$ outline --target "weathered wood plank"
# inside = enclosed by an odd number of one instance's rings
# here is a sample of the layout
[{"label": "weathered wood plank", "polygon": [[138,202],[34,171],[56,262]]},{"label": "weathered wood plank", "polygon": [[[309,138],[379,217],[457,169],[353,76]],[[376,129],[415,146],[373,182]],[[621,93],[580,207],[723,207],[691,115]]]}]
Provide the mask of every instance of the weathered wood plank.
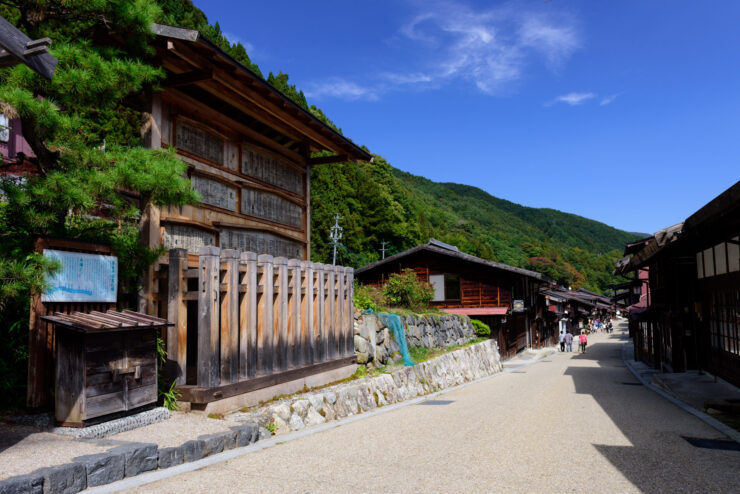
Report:
[{"label": "weathered wood plank", "polygon": [[222,284],[226,286],[226,291],[221,294],[220,321],[220,382],[224,384],[238,381],[239,347],[239,303],[239,291],[238,287],[239,281],[239,251],[224,248],[220,254],[221,262],[225,264],[223,273]]},{"label": "weathered wood plank", "polygon": [[259,272],[259,286],[261,289],[258,299],[257,331],[258,335],[257,344],[257,374],[268,374],[272,373],[273,367],[273,357],[274,345],[273,341],[274,327],[274,298],[273,294],[274,288],[274,283],[273,258],[271,255],[263,254],[258,256],[257,261]]},{"label": "weathered wood plank", "polygon": [[182,393],[182,400],[194,403],[207,403],[217,400],[261,389],[278,384],[291,381],[356,363],[356,355],[345,358],[320,363],[305,367],[290,370],[285,372],[262,376],[252,379],[228,385],[208,388],[187,385],[176,388]]},{"label": "weathered wood plank", "polygon": [[239,379],[244,379],[256,376],[257,328],[257,255],[253,252],[243,252],[240,257],[240,264],[246,268],[242,274],[240,286],[246,288],[240,299],[239,319]]},{"label": "weathered wood plank", "polygon": [[325,358],[330,359],[336,358],[337,349],[336,332],[336,302],[335,304],[336,285],[334,267],[327,265],[325,268],[326,283],[325,306],[325,333],[327,352]]},{"label": "weathered wood plank", "polygon": [[314,328],[315,320],[314,316],[315,300],[315,284],[313,264],[307,261],[300,262],[302,274],[301,317],[301,333],[304,364],[313,364],[316,352],[315,347],[315,337]]},{"label": "weathered wood plank", "polygon": [[315,325],[315,333],[317,353],[317,358],[314,363],[319,363],[327,360],[328,344],[328,340],[326,336],[325,303],[326,299],[325,294],[325,273],[323,264],[316,264],[314,267],[316,275],[316,308],[314,316],[317,323]]},{"label": "weathered wood plank", "polygon": [[277,281],[278,287],[276,290],[274,304],[275,323],[274,327],[276,347],[273,357],[274,369],[287,370],[288,364],[288,349],[289,345],[288,336],[288,278],[287,259],[283,257],[278,257],[273,259],[277,274]]},{"label": "weathered wood plank", "polygon": [[65,337],[57,339],[56,346],[57,357],[56,361],[55,384],[56,396],[55,417],[58,422],[80,422],[85,419],[84,412],[86,407],[84,390],[85,384],[85,371],[83,335],[69,332]]},{"label": "weathered wood plank", "polygon": [[184,296],[187,291],[187,280],[184,275],[187,265],[187,251],[183,249],[171,249],[169,253],[168,278],[167,313],[167,319],[175,325],[167,328],[167,367],[165,371],[169,381],[175,380],[178,385],[185,383],[187,362],[187,306]]},{"label": "weathered wood plank", "polygon": [[342,266],[337,266],[334,268],[336,283],[335,327],[336,341],[337,350],[335,356],[341,356],[344,354],[345,315],[346,306],[345,301],[345,268]]},{"label": "weathered wood plank", "polygon": [[219,281],[219,248],[213,247],[201,247],[199,255],[199,266],[200,274],[199,281],[198,314],[198,349],[197,376],[196,381],[199,386],[214,386],[218,384],[219,376],[219,363],[218,359],[219,345],[219,293],[218,289]]},{"label": "weathered wood plank", "polygon": [[347,320],[345,322],[345,348],[344,355],[349,356],[354,354],[354,274],[354,270],[351,268],[346,268],[346,284],[347,288],[346,307]]},{"label": "weathered wood plank", "polygon": [[291,259],[287,262],[290,275],[289,319],[289,325],[288,338],[291,343],[289,365],[292,367],[299,367],[304,365],[303,350],[303,344],[301,320],[302,276],[300,261],[296,259]]}]

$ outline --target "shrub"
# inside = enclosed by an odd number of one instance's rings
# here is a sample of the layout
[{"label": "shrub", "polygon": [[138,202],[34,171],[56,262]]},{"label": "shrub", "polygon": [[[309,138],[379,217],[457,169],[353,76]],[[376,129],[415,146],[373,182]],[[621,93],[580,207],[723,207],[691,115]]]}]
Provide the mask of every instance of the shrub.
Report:
[{"label": "shrub", "polygon": [[370,285],[360,285],[355,279],[354,294],[354,301],[355,307],[362,310],[371,309],[377,312],[380,307],[388,305],[387,301],[382,291],[377,287]]},{"label": "shrub", "polygon": [[491,330],[489,326],[481,321],[475,319],[471,319],[471,322],[474,328],[475,334],[480,337],[490,336]]},{"label": "shrub", "polygon": [[383,288],[383,292],[388,301],[392,305],[407,308],[417,312],[425,309],[433,298],[434,292],[432,285],[428,283],[420,281],[414,271],[410,269],[406,269],[401,273],[392,273]]}]

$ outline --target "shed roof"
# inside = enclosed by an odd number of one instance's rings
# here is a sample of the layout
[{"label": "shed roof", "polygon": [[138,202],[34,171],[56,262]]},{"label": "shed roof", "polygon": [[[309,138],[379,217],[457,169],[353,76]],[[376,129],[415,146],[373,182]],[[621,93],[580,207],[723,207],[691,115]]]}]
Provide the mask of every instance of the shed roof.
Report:
[{"label": "shed roof", "polygon": [[282,134],[272,137],[282,145],[292,147],[295,152],[302,152],[301,147],[307,144],[312,152],[328,151],[336,153],[332,156],[309,160],[309,164],[315,164],[359,160],[371,160],[372,156],[353,142],[322,122],[308,111],[297,104],[262,78],[203,36],[200,31],[153,23],[152,30],[160,42],[157,48],[170,62],[164,67],[172,74],[164,83],[164,87],[197,87],[208,93],[209,97],[225,94],[234,95],[227,104],[237,99],[244,103],[239,110],[249,107],[250,116],[259,122],[256,130],[265,131],[260,128],[267,124]]},{"label": "shed roof", "polygon": [[468,254],[459,251],[456,247],[445,244],[447,247],[439,247],[440,242],[434,239],[430,239],[429,243],[422,244],[402,252],[359,268],[355,270],[355,274],[360,274],[388,264],[413,254],[424,251],[465,261],[485,266],[492,268],[514,273],[546,283],[551,282],[548,278],[540,273],[484,259]]}]

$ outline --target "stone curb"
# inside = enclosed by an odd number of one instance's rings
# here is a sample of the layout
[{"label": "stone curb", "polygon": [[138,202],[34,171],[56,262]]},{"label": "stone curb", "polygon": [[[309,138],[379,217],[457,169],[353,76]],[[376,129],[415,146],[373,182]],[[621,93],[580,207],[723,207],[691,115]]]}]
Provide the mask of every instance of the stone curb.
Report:
[{"label": "stone curb", "polygon": [[107,452],[76,457],[70,463],[42,468],[29,474],[11,477],[0,481],[0,494],[73,494],[86,489],[107,484],[159,469],[166,469],[189,462],[197,461],[207,456],[214,455],[230,449],[245,447],[269,436],[269,432],[253,422],[231,427],[231,430],[201,436],[197,439],[188,441],[177,447],[160,448],[155,443],[133,443],[114,447]]},{"label": "stone curb", "polygon": [[622,360],[630,371],[641,384],[664,398],[688,413],[696,417],[705,423],[728,437],[738,443],[740,443],[740,433],[723,423],[705,413],[694,408],[645,380],[639,372],[634,369],[625,356],[625,349],[628,344],[626,343],[622,345],[621,354]]}]

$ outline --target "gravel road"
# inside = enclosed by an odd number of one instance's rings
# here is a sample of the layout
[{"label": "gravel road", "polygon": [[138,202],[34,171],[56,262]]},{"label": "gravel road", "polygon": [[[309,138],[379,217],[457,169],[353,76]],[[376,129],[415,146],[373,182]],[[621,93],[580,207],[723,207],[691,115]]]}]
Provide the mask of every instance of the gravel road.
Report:
[{"label": "gravel road", "polygon": [[740,452],[696,448],[681,436],[724,439],[718,432],[637,383],[621,360],[622,331],[591,336],[587,354],[558,353],[528,367],[439,396],[437,400],[452,400],[450,404],[409,406],[278,445],[222,463],[153,483],[130,492],[241,492],[309,493],[482,492],[528,493],[551,492],[623,493],[740,492]]}]

